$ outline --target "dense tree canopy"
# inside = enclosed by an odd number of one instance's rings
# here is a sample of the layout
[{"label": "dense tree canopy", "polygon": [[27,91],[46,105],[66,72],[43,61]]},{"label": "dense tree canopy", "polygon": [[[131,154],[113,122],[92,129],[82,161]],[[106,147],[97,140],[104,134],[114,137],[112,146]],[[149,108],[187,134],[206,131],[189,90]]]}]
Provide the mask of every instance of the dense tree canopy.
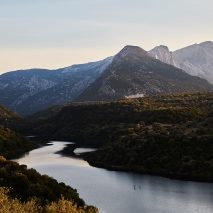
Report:
[{"label": "dense tree canopy", "polygon": [[[71,140],[76,142],[78,146],[92,146],[99,147],[99,151],[89,154],[85,158],[93,165],[113,169],[129,170],[144,173],[157,174],[174,177],[199,180],[213,181],[213,96],[212,92],[204,94],[185,94],[157,96],[133,99],[124,99],[116,102],[102,103],[72,104],[59,109],[53,108],[42,113],[37,114],[31,118],[34,133],[42,136],[46,138]],[[72,154],[72,149],[66,149],[65,152]]]}]

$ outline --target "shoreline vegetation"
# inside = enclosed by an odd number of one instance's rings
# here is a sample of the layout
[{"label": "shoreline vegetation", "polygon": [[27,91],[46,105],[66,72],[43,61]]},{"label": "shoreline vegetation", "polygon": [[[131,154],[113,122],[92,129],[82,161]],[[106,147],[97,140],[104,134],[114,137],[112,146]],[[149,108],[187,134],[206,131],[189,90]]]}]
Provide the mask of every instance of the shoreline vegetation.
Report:
[{"label": "shoreline vegetation", "polygon": [[26,137],[19,133],[19,129],[25,124],[25,120],[21,119],[15,114],[0,106],[0,212],[5,213],[13,212],[14,213],[30,213],[28,212],[37,213],[65,213],[70,212],[77,213],[97,213],[98,209],[91,206],[87,206],[83,200],[79,196],[76,190],[68,186],[63,183],[59,183],[54,179],[46,175],[41,175],[34,169],[27,169],[27,165],[19,165],[18,163],[5,159],[15,159],[30,151],[43,145],[47,145],[47,141],[43,140],[39,137]]},{"label": "shoreline vegetation", "polygon": [[[72,145],[67,145],[64,149],[58,152],[56,152],[64,156],[78,158],[82,159],[88,162],[90,166],[98,168],[102,168],[111,171],[129,172],[143,175],[147,175],[163,177],[173,179],[187,181],[206,182],[212,183],[213,181],[210,177],[210,179],[195,177],[191,177],[187,175],[184,175],[172,173],[168,174],[169,173],[153,172],[149,171],[151,170],[143,170],[143,168],[135,166],[135,167],[130,166],[126,165],[122,166],[106,164],[102,164],[98,161],[94,160],[94,155],[95,157],[99,155],[99,152],[101,152],[104,150],[99,150],[91,152],[78,154],[77,156],[73,151],[77,148],[82,148],[80,147],[82,146],[78,146],[71,144]],[[83,148],[85,148],[85,147],[81,147]]]},{"label": "shoreline vegetation", "polygon": [[76,190],[62,183],[57,182],[56,180],[46,175],[42,175],[38,173],[35,169],[27,169],[27,166],[16,163],[15,162],[6,160],[4,157],[0,156],[0,195],[1,193],[0,204],[1,210],[3,209],[5,213],[14,212],[30,212],[34,213],[45,212],[51,212],[53,213],[58,212],[62,213],[64,212],[97,213],[98,209],[91,206],[87,206],[83,200],[79,196]]},{"label": "shoreline vegetation", "polygon": [[[34,170],[5,159],[15,158],[52,140],[75,141],[76,143],[66,147],[59,153],[77,157],[73,152],[75,148],[81,147],[98,148],[94,152],[78,155],[87,161],[90,165],[111,170],[123,171],[162,176],[176,179],[209,182],[213,182],[213,93],[197,94],[187,94],[165,95],[132,99],[125,99],[113,102],[95,103],[78,103],[67,105],[57,110],[57,106],[36,114],[24,120],[0,106],[0,155],[5,156],[0,158],[0,191],[6,203],[20,206],[20,212],[26,212],[23,208],[28,208],[28,204],[37,208],[45,212],[51,206],[61,212],[58,205],[64,204],[78,212],[99,212],[96,208],[85,205],[84,201],[80,199],[76,190],[45,175],[41,175]],[[22,136],[27,134],[36,135],[35,139]],[[54,193],[51,188],[55,188]]]},{"label": "shoreline vegetation", "polygon": [[213,93],[208,93],[200,94],[187,94],[165,95],[132,99],[124,99],[119,101],[106,103],[81,103],[71,104],[63,108],[50,117],[51,109],[46,119],[45,113],[39,113],[29,120],[34,130],[33,134],[37,134],[46,139],[76,141],[76,146],[69,146],[61,152],[67,155],[73,155],[73,151],[75,147],[85,147],[98,148],[98,151],[81,155],[93,166],[114,170],[128,171],[146,174],[156,175],[185,180],[189,180],[209,182],[213,182],[213,113]]},{"label": "shoreline vegetation", "polygon": [[1,125],[0,126],[0,156],[2,155],[8,159],[12,159],[17,158],[30,151],[36,148],[38,148],[38,145],[31,140],[27,138],[16,132],[15,131]]}]

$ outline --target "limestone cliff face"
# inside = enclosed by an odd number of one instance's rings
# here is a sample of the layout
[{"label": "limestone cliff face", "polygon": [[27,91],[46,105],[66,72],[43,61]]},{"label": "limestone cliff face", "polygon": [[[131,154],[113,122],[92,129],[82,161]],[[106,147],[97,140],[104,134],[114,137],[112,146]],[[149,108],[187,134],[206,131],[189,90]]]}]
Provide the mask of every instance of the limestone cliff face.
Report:
[{"label": "limestone cliff face", "polygon": [[148,52],[153,57],[165,63],[170,64],[179,68],[183,70],[189,74],[193,76],[197,76],[205,79],[211,83],[213,84],[213,42],[209,41],[198,44],[194,44],[190,46],[177,50],[173,52],[170,52],[168,47],[164,46],[158,46]]},{"label": "limestone cliff face", "polygon": [[153,57],[165,63],[170,64],[174,66],[175,66],[175,63],[172,52],[170,52],[169,48],[166,46],[161,45],[159,46],[158,46],[149,51],[149,54]]},{"label": "limestone cliff face", "polygon": [[175,60],[176,66],[184,70],[191,75],[196,76],[198,76],[205,79],[211,83],[213,84],[213,42],[209,41],[208,42],[204,42],[199,44],[195,44],[173,52],[173,56]]}]

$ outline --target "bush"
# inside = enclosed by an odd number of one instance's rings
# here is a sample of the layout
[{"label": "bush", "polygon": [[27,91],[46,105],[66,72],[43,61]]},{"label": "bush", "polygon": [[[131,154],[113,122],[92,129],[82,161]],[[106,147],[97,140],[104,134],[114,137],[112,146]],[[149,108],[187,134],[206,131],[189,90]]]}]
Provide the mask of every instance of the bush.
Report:
[{"label": "bush", "polygon": [[64,199],[63,197],[57,202],[53,202],[44,206],[40,206],[37,201],[36,199],[32,199],[29,201],[25,202],[21,202],[19,199],[15,198],[10,198],[9,194],[10,190],[8,188],[0,187],[0,212],[3,213],[97,213],[99,209],[92,207],[78,207],[74,201]]}]

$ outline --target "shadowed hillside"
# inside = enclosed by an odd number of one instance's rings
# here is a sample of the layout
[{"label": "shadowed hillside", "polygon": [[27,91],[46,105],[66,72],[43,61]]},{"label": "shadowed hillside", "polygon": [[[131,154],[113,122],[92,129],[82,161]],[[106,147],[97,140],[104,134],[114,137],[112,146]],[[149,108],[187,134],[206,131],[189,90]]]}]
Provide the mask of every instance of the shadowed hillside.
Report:
[{"label": "shadowed hillside", "polygon": [[206,80],[187,74],[186,72],[171,65],[162,62],[151,57],[148,52],[139,47],[135,46],[126,46],[114,57],[112,62],[109,66],[98,79],[85,90],[80,96],[76,98],[76,101],[110,101],[117,100],[126,96],[147,96],[161,94],[165,94],[195,92],[204,92],[213,91],[213,85],[209,84]]},{"label": "shadowed hillside", "polygon": [[58,183],[55,179],[51,178],[46,175],[41,175],[33,169],[29,169],[24,165],[20,165],[14,162],[7,160],[0,156],[0,208],[1,206],[0,212],[10,213],[11,212],[30,212],[34,213],[49,212],[61,212],[59,213],[68,212],[87,212],[94,213],[99,211],[95,208],[86,206],[83,200],[79,196],[76,190],[68,186],[63,183]]},{"label": "shadowed hillside", "polygon": [[14,158],[19,155],[23,154],[28,151],[36,147],[32,142],[25,137],[15,131],[20,125],[23,121],[18,115],[8,110],[2,106],[0,104],[0,155],[2,155],[8,158]]},{"label": "shadowed hillside", "polygon": [[[134,99],[124,99],[116,102],[102,103],[98,103],[74,104],[60,108],[50,109],[53,113],[41,112],[31,118],[31,127],[29,127],[34,129],[33,134],[37,134],[45,138],[76,141],[77,146],[99,147],[99,151],[86,155],[85,158],[93,165],[113,169],[134,171],[143,173],[158,174],[166,176],[189,179],[200,180],[213,181],[213,143],[213,134],[212,130],[213,124],[213,93],[207,93],[205,94],[185,94],[149,97]],[[65,151],[73,155],[72,149]],[[49,116],[45,117],[46,113]]]}]

